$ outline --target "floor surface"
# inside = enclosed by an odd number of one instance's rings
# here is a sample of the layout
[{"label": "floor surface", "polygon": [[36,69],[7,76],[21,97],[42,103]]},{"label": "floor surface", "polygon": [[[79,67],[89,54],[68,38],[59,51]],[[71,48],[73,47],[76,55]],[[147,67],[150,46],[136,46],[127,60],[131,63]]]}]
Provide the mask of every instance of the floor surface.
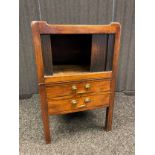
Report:
[{"label": "floor surface", "polygon": [[105,110],[104,108],[97,110],[88,111],[64,115],[50,116],[50,124],[52,136],[52,143],[47,145],[45,144],[44,139],[42,127],[42,123],[40,111],[39,100],[39,96],[34,94],[32,98],[24,100],[20,100],[19,109],[20,107],[19,113],[20,121],[19,119],[20,127],[19,132],[20,150],[20,155],[134,155],[135,144],[134,141],[134,116],[135,112],[134,103],[135,99],[134,96],[126,96],[122,93],[116,93],[114,113],[113,120],[113,127],[112,131],[108,132],[104,131],[105,115]]}]

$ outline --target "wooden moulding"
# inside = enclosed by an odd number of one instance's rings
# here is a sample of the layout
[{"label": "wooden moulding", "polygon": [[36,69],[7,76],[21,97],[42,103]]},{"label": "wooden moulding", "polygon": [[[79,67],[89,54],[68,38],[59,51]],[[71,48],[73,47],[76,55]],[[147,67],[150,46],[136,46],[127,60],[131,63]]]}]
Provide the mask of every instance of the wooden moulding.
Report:
[{"label": "wooden moulding", "polygon": [[[68,75],[60,76],[44,76],[45,80],[45,84],[47,84],[55,82],[60,82],[75,81],[80,80],[80,81],[84,80],[88,80],[89,78],[89,80],[102,79],[112,79],[112,71],[109,71],[105,72],[97,72],[84,74],[82,73]],[[44,83],[39,83],[42,84]]]},{"label": "wooden moulding", "polygon": [[38,23],[39,25],[40,34],[95,34],[112,33],[116,33],[120,27],[119,24],[120,23],[112,23],[108,25],[59,25],[49,24],[45,21],[33,21],[32,24]]}]

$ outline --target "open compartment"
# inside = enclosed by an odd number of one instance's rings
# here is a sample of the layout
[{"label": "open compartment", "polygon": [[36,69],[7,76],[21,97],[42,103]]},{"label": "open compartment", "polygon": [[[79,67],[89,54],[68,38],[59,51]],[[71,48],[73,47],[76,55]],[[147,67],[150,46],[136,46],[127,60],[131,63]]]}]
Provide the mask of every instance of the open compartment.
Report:
[{"label": "open compartment", "polygon": [[54,34],[46,35],[42,34],[41,36],[42,50],[44,66],[44,69],[45,75],[55,75],[72,74],[77,73],[98,72],[112,70],[112,59],[114,47],[114,34]]},{"label": "open compartment", "polygon": [[61,35],[57,34],[55,35],[51,35],[52,56],[53,62],[53,73],[71,73],[84,72],[88,72],[90,71],[91,55],[91,46],[92,36],[90,35],[78,34]]}]

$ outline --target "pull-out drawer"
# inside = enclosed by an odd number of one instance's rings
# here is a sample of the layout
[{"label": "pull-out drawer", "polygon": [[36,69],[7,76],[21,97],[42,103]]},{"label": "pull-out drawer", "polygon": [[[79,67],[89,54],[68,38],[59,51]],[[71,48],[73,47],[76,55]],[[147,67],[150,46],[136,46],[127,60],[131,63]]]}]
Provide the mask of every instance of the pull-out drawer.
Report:
[{"label": "pull-out drawer", "polygon": [[72,95],[76,96],[75,95],[91,93],[95,93],[99,92],[110,91],[110,80],[98,80],[94,81],[89,80],[85,81],[66,82],[58,84],[59,83],[50,84],[46,85],[46,89],[47,97],[48,100],[54,97],[65,96]]},{"label": "pull-out drawer", "polygon": [[110,93],[101,93],[103,94],[89,95],[85,95],[81,97],[67,97],[63,98],[59,97],[60,98],[55,98],[51,99],[48,103],[48,113],[51,114],[56,114],[67,113],[79,111],[95,109],[99,107],[106,106],[108,106],[109,105]]}]

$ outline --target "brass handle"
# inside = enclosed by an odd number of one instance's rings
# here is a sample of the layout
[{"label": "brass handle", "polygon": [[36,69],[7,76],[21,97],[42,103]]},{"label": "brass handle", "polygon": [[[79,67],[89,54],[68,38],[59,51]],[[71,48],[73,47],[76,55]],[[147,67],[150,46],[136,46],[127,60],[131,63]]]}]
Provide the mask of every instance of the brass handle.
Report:
[{"label": "brass handle", "polygon": [[84,102],[87,103],[91,102],[91,99],[90,98],[86,98],[85,97]]},{"label": "brass handle", "polygon": [[84,91],[80,91],[82,92],[77,92],[77,94],[81,95],[87,93]]},{"label": "brass handle", "polygon": [[74,105],[78,104],[77,103],[77,101],[75,100],[71,100],[71,104]]},{"label": "brass handle", "polygon": [[76,107],[77,103],[77,100],[73,100],[75,99],[71,100],[71,104],[77,108],[82,108],[86,107],[86,104],[81,105],[78,107]]},{"label": "brass handle", "polygon": [[82,105],[81,105],[78,107],[76,108],[83,108],[87,106],[84,104]]},{"label": "brass handle", "polygon": [[73,85],[72,87],[72,91],[77,91],[77,89],[76,85]]},{"label": "brass handle", "polygon": [[91,87],[89,83],[88,82],[85,86],[85,90],[86,88],[87,90],[91,88],[89,87]]}]

